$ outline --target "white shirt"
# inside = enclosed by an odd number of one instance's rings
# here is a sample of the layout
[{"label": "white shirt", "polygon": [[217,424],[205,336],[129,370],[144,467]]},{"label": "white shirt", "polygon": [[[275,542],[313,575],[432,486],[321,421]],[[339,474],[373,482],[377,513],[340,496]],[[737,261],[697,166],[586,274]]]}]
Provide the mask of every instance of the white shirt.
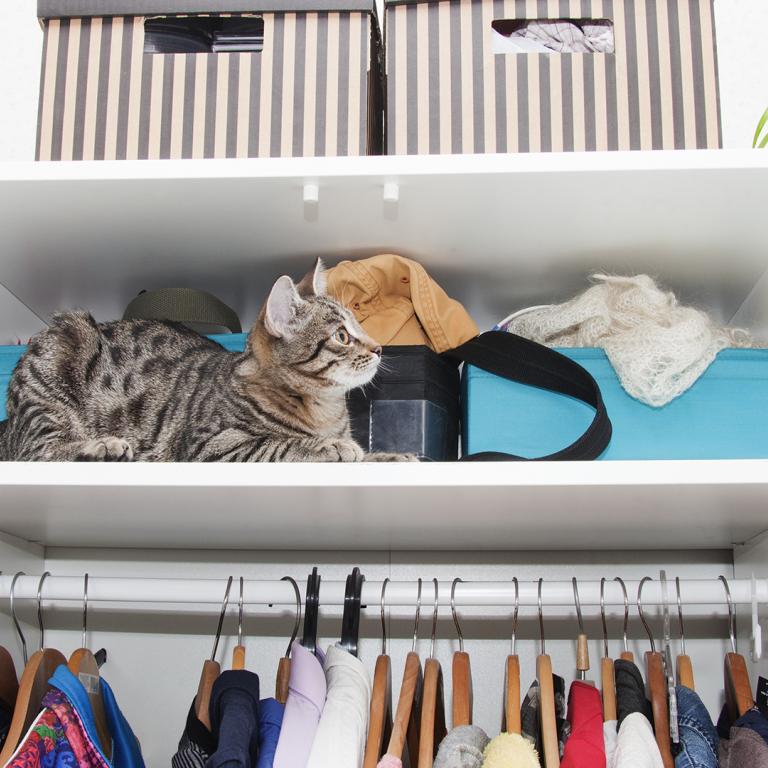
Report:
[{"label": "white shirt", "polygon": [[615,768],[615,754],[618,736],[617,724],[616,720],[604,721],[603,731],[606,759],[606,768]]},{"label": "white shirt", "polygon": [[641,712],[634,712],[624,719],[619,729],[615,755],[614,768],[665,768],[650,722]]},{"label": "white shirt", "polygon": [[371,683],[366,669],[361,660],[336,645],[329,647],[324,664],[327,688],[326,699],[306,768],[361,768],[363,762],[367,733],[371,692]]}]

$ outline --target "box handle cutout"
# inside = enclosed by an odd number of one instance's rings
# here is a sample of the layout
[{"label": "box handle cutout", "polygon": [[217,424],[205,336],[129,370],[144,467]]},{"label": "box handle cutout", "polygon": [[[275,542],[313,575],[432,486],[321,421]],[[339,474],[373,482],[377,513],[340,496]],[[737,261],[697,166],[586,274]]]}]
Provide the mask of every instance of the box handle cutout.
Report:
[{"label": "box handle cutout", "polygon": [[229,17],[211,16],[168,16],[147,18],[144,23],[144,53],[153,54],[244,52],[262,52],[264,40],[264,21],[262,17],[246,15]]},{"label": "box handle cutout", "polygon": [[615,52],[613,22],[608,19],[497,19],[492,22],[492,49],[494,54],[516,54],[543,53],[547,54],[578,53],[594,54]]}]

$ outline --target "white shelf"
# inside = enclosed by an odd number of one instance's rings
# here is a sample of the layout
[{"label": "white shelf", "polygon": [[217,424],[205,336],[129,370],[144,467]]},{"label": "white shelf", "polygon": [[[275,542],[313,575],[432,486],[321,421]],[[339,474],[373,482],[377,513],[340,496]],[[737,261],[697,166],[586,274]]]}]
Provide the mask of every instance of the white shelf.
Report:
[{"label": "white shelf", "polygon": [[[268,286],[280,273],[302,274],[316,254],[336,259],[393,250],[418,259],[486,325],[519,306],[566,297],[581,289],[590,271],[647,272],[658,275],[672,288],[725,321],[733,317],[765,271],[764,191],[768,185],[768,153],[748,150],[712,151],[232,160],[38,163],[0,163],[0,283],[42,319],[62,308],[85,305],[103,320],[119,317],[128,301],[141,289],[183,284],[210,290],[232,305],[250,325]],[[301,192],[306,181],[320,185],[318,208],[305,209]],[[399,204],[383,203],[384,183],[399,184]]]},{"label": "white shelf", "polygon": [[0,463],[0,531],[29,540],[60,546],[315,549],[490,549],[717,548],[747,541],[768,528],[768,461],[737,461],[454,464],[270,465],[133,464],[125,465]]}]

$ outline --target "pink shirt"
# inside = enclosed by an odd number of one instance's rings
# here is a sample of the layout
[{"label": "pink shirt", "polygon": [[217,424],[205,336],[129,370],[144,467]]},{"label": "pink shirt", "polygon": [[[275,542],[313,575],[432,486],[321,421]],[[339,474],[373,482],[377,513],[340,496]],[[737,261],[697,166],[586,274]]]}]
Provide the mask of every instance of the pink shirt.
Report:
[{"label": "pink shirt", "polygon": [[326,696],[326,679],[323,667],[324,657],[320,650],[317,657],[296,641],[292,645],[289,690],[273,764],[273,768],[305,768],[307,763],[324,705]]}]

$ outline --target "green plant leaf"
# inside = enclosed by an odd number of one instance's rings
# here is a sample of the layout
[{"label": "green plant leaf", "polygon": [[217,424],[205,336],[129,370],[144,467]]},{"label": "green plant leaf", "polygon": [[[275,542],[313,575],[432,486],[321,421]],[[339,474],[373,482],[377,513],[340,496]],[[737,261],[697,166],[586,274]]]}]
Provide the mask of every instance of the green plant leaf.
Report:
[{"label": "green plant leaf", "polygon": [[768,147],[768,133],[766,133],[759,145],[759,148],[766,148],[767,145]]},{"label": "green plant leaf", "polygon": [[[753,144],[753,148],[756,148],[758,145],[760,135],[763,129],[768,121],[768,108],[767,108],[760,119],[758,123],[754,137]],[[765,141],[759,146],[762,148],[766,147]]]}]

